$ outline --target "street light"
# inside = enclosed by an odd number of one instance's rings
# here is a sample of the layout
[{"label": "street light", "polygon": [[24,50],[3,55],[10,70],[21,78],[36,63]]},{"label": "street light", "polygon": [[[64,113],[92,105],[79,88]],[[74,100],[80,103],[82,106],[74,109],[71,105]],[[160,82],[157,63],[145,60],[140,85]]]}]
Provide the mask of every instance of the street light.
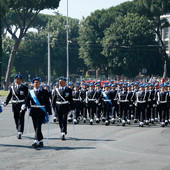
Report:
[{"label": "street light", "polygon": [[66,25],[67,29],[66,35],[67,39],[67,82],[69,82],[69,34],[68,36],[69,31],[68,18],[68,0],[67,1],[67,27]]}]

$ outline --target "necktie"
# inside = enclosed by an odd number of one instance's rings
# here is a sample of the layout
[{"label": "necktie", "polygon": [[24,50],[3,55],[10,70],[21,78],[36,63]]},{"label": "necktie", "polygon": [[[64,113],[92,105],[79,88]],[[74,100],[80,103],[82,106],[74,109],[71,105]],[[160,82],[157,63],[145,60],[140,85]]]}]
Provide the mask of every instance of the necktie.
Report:
[{"label": "necktie", "polygon": [[37,97],[38,94],[38,90],[35,90],[35,94]]}]

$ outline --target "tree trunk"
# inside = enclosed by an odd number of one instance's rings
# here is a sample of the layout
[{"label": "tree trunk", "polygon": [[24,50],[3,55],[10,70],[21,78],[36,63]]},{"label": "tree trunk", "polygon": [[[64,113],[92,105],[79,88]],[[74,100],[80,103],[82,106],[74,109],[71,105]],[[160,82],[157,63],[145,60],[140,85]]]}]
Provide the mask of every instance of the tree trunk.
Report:
[{"label": "tree trunk", "polygon": [[99,69],[96,69],[96,79],[100,78],[99,77]]},{"label": "tree trunk", "polygon": [[8,65],[5,79],[5,90],[8,90],[9,84],[10,86],[10,81],[11,71],[13,67],[15,57],[19,47],[21,41],[20,37],[19,40],[18,38],[16,42],[15,40],[15,44],[12,50],[8,61]]}]

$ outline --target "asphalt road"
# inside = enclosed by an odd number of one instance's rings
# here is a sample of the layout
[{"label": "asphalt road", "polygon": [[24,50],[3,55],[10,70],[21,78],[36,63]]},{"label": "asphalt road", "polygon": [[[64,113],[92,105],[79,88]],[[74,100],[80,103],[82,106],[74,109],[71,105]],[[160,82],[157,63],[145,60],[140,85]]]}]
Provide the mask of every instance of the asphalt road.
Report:
[{"label": "asphalt road", "polygon": [[170,125],[162,129],[159,124],[142,127],[138,127],[138,124],[127,125],[123,128],[119,122],[114,125],[106,126],[101,123],[99,125],[95,124],[91,126],[89,123],[76,125],[74,130],[72,123],[68,125],[68,134],[65,141],[60,141],[60,132],[58,124],[51,121],[50,126],[50,130],[48,144],[46,142],[48,124],[43,125],[44,144],[44,148],[37,150],[33,149],[31,145],[33,142],[34,133],[31,118],[29,125],[29,134],[27,130],[28,124],[28,116],[25,117],[25,132],[21,140],[16,139],[17,134],[10,105],[3,109],[5,110],[0,115],[0,170],[18,169],[31,170],[44,169],[51,170],[57,169],[82,170],[86,169],[93,170],[124,170],[122,169],[131,170],[170,170]]}]

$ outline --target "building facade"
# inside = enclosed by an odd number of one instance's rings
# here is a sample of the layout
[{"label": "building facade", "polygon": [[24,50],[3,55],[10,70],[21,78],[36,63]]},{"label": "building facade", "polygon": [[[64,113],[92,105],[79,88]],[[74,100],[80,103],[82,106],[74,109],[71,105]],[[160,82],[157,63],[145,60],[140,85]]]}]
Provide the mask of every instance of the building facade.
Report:
[{"label": "building facade", "polygon": [[[170,26],[169,27],[165,27],[162,31],[162,38],[166,47],[166,52],[170,58]],[[161,16],[161,18],[166,18],[170,25],[170,14],[170,13],[166,13],[168,14]]]}]

